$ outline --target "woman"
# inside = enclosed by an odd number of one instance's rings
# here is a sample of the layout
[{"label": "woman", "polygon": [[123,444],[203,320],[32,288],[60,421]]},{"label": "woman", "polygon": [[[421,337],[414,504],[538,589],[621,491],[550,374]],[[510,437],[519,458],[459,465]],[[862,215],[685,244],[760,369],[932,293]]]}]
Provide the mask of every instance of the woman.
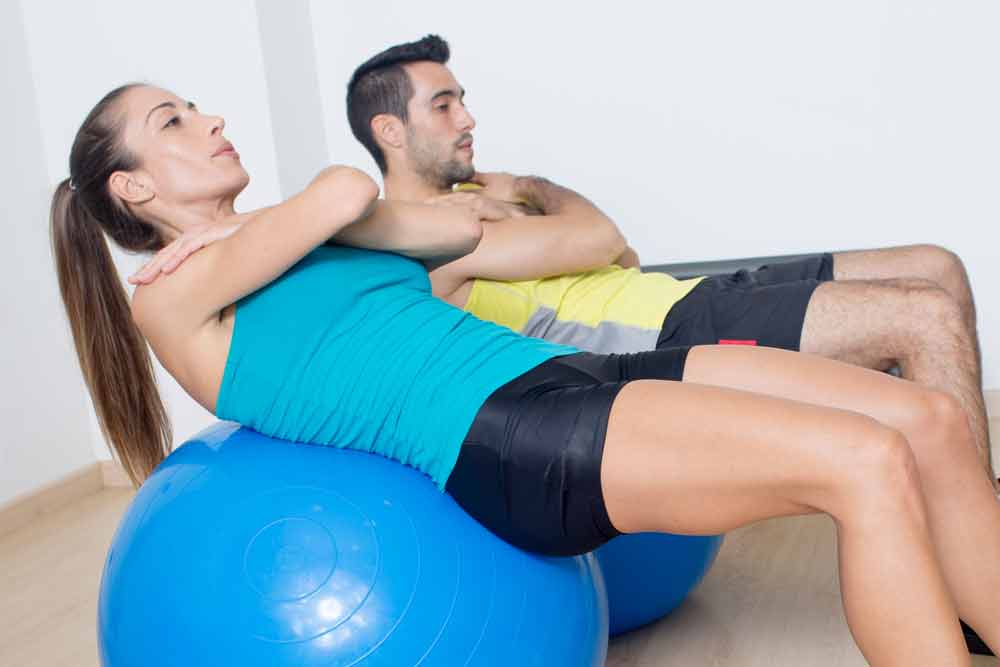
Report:
[{"label": "woman", "polygon": [[[208,410],[277,437],[372,450],[420,468],[493,532],[523,548],[562,554],[587,552],[619,533],[649,531],[712,535],[772,517],[825,512],[839,528],[840,580],[848,624],[870,664],[969,665],[957,619],[958,612],[995,648],[1000,647],[1000,604],[992,592],[1000,586],[1000,510],[980,469],[966,419],[954,399],[879,373],[779,350],[705,346],[604,358],[518,335],[435,300],[419,258],[459,255],[475,247],[481,230],[473,212],[455,206],[448,224],[422,207],[391,208],[376,200],[377,187],[366,175],[344,166],[325,169],[303,192],[271,208],[237,215],[232,204],[249,180],[237,154],[223,137],[224,122],[160,88],[133,84],[108,93],[83,123],[70,154],[70,175],[53,196],[52,233],[59,277],[81,364],[105,433],[136,483],[141,481],[170,449],[169,428],[153,379],[144,339],[180,384]],[[151,271],[171,270],[172,250],[212,226],[238,230],[194,254],[174,271],[136,289],[130,308],[101,232],[129,251],[160,251]],[[399,254],[324,244],[329,239]]]}]

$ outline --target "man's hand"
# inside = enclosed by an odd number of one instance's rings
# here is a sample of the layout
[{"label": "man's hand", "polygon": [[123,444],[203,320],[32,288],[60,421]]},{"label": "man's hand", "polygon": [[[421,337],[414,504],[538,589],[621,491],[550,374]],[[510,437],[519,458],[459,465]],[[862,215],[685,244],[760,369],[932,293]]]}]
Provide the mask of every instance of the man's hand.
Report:
[{"label": "man's hand", "polygon": [[469,182],[482,186],[480,193],[497,200],[515,203],[524,203],[522,198],[516,192],[516,181],[518,177],[509,173],[501,172],[476,172]]},{"label": "man's hand", "polygon": [[498,200],[482,193],[486,191],[462,191],[438,195],[425,200],[427,204],[451,206],[459,205],[471,207],[483,221],[495,221],[525,216],[524,210],[519,206],[511,202]]},{"label": "man's hand", "polygon": [[185,259],[198,250],[214,242],[230,236],[247,221],[241,215],[239,221],[235,222],[215,223],[206,223],[190,229],[161,250],[138,271],[128,278],[129,283],[138,285],[151,283],[157,279],[161,273],[168,274],[172,273]]}]

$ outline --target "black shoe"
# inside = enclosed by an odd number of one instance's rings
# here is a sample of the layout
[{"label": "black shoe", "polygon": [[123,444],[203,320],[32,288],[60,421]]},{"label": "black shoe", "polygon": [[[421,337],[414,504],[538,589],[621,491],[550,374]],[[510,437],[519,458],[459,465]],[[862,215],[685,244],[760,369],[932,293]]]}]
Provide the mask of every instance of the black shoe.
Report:
[{"label": "black shoe", "polygon": [[990,649],[974,631],[961,620],[961,625],[967,646],[970,653],[980,655],[992,656],[994,655]]}]

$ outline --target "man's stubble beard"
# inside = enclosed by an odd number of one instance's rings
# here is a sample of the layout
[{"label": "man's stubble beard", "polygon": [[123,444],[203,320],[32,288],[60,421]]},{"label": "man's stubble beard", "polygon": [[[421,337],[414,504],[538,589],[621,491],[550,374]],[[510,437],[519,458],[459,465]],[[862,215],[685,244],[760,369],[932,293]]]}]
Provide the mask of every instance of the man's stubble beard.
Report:
[{"label": "man's stubble beard", "polygon": [[411,136],[410,150],[408,152],[408,159],[413,170],[421,179],[440,190],[450,190],[454,184],[468,181],[475,175],[475,168],[470,164],[465,164],[455,159],[441,160],[432,147],[413,141]]}]

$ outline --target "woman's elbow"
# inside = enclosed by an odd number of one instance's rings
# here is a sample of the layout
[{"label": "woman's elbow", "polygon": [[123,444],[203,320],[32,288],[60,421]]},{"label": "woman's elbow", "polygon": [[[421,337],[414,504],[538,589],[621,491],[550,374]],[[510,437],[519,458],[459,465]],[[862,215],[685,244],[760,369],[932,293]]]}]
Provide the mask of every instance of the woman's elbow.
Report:
[{"label": "woman's elbow", "polygon": [[482,239],[484,233],[483,224],[478,214],[470,209],[467,213],[463,215],[461,223],[457,226],[458,230],[458,243],[463,254],[469,254],[477,248]]},{"label": "woman's elbow", "polygon": [[362,171],[348,166],[336,165],[325,169],[310,183],[307,189],[316,189],[327,203],[327,210],[335,213],[336,217],[352,222],[365,216],[377,199],[379,192],[379,187],[369,175]]}]

